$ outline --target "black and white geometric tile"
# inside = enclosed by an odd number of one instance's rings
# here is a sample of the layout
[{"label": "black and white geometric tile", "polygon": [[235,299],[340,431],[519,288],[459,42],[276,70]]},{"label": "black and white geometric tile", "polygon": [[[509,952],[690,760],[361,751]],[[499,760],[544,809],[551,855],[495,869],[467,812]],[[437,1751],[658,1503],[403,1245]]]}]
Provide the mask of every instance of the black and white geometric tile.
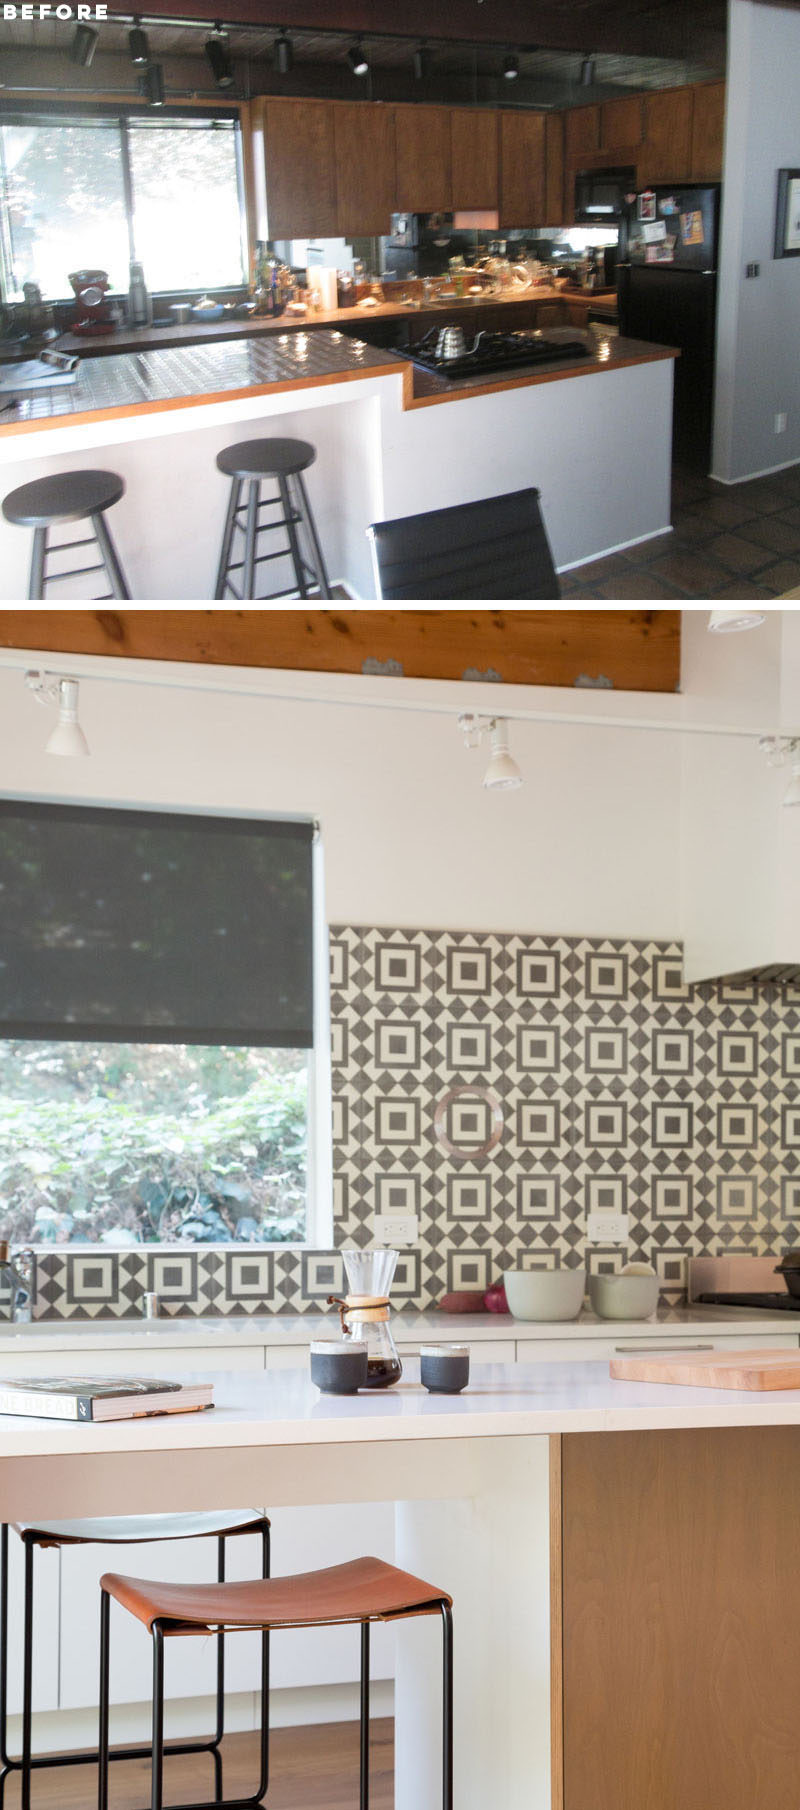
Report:
[{"label": "black and white geometric tile", "polygon": [[393,1294],[398,1304],[426,1309],[454,1288],[483,1289],[509,1267],[548,1267],[583,1260],[593,1269],[613,1269],[624,1259],[617,1250],[585,1244],[589,1212],[624,1212],[630,1217],[630,1254],[654,1262],[667,1300],[682,1297],[688,1255],[743,1251],[765,1253],[800,1242],[800,991],[768,984],[686,986],[679,945],[625,940],[341,927],[331,931],[334,1248],[325,1252],[274,1247],[79,1252],[56,1247],[38,1255],[36,1313],[45,1318],[139,1317],[143,1291],[154,1288],[177,1315],[318,1311],[326,1295],[343,1291],[342,1244],[371,1244],[375,1212],[413,1212],[419,1216],[419,1246],[401,1255]]}]

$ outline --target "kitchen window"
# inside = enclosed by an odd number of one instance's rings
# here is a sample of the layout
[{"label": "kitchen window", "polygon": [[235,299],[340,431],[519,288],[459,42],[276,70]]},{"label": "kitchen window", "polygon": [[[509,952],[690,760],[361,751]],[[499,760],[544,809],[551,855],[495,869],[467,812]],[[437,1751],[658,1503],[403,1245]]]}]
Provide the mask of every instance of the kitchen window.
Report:
[{"label": "kitchen window", "polygon": [[0,1236],[16,1242],[122,1245],[304,1243],[329,1238],[329,1139],[314,1136],[316,1120],[329,1118],[327,1043],[318,849],[310,822],[48,805],[4,800],[0,813]]},{"label": "kitchen window", "polygon": [[204,289],[240,288],[246,281],[247,257],[239,126],[231,113],[162,115],[132,109],[84,114],[8,115],[0,127],[0,272],[4,301],[22,301],[24,283],[37,282],[47,300],[71,299],[69,272],[89,268],[106,269],[113,294],[127,292],[130,260],[142,261],[148,288],[154,293],[187,293]]}]

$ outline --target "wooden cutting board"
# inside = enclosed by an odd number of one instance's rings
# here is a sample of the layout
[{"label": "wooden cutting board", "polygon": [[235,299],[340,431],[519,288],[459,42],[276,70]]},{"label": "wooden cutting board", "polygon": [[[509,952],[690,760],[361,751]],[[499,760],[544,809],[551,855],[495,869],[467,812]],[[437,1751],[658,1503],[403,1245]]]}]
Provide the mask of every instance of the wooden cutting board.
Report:
[{"label": "wooden cutting board", "polygon": [[800,1389],[800,1350],[739,1350],[733,1353],[714,1352],[704,1356],[697,1353],[677,1352],[673,1355],[636,1355],[615,1357],[610,1362],[611,1379],[752,1391]]}]

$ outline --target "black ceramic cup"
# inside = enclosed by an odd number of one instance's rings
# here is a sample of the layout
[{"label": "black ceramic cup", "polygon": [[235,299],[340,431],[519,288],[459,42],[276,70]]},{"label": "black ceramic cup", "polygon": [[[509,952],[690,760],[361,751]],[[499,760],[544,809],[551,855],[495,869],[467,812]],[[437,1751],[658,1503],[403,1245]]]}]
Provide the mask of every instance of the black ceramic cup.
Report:
[{"label": "black ceramic cup", "polygon": [[320,1340],[310,1343],[310,1368],[312,1382],[323,1392],[339,1394],[351,1394],[367,1384],[367,1345],[364,1341]]},{"label": "black ceramic cup", "polygon": [[469,1379],[470,1351],[468,1346],[422,1345],[420,1352],[421,1383],[432,1393],[457,1393],[464,1389]]}]

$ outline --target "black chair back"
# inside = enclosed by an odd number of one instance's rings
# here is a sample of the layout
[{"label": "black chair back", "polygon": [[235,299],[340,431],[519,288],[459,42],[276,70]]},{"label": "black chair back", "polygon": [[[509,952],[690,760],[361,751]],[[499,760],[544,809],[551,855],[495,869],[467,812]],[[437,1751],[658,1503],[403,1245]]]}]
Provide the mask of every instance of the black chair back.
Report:
[{"label": "black chair back", "polygon": [[540,508],[538,489],[532,487],[504,495],[371,525],[367,531],[372,551],[376,600],[553,599],[561,595]]}]

